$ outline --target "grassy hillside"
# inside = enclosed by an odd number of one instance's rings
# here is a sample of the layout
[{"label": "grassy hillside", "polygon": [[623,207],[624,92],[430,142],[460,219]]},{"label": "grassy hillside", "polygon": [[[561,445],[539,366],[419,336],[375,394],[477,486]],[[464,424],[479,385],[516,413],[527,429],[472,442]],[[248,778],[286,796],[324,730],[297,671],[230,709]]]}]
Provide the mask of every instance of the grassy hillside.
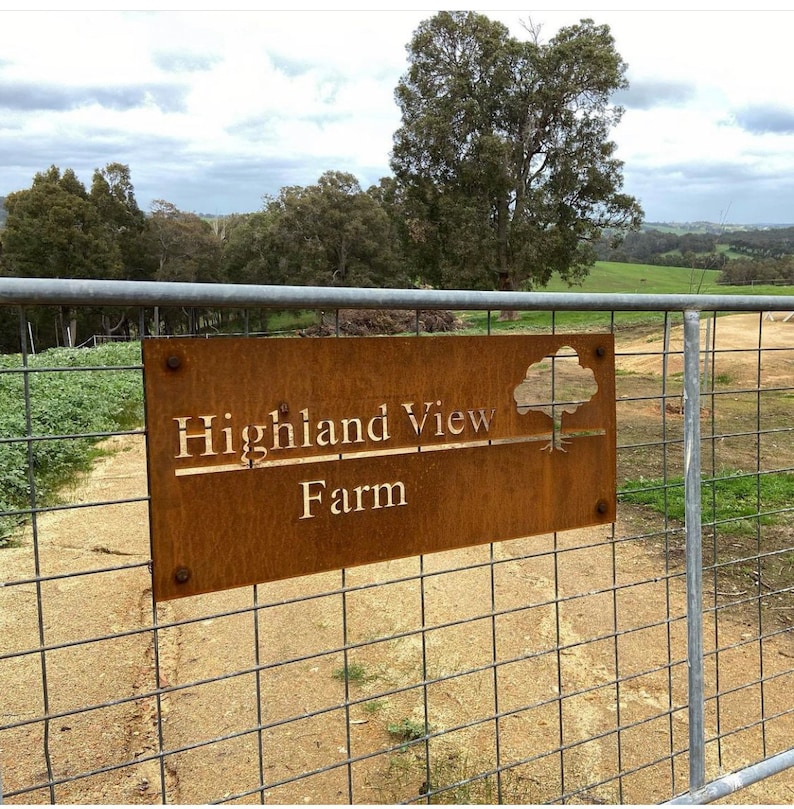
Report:
[{"label": "grassy hillside", "polygon": [[[582,284],[571,287],[556,275],[542,292],[565,292],[635,294],[689,294],[794,295],[794,287],[768,286],[734,286],[718,285],[719,271],[711,270],[704,271],[685,268],[611,262],[598,262]],[[587,312],[560,312],[553,317],[557,329],[610,329],[612,316],[608,313]],[[516,320],[500,322],[494,314],[491,318],[491,330],[498,331],[547,330],[551,326],[552,314],[545,312],[521,312]],[[615,328],[621,329],[661,324],[665,314],[657,312],[619,312],[614,315]],[[487,313],[464,313],[463,318],[468,329],[483,330],[487,328]],[[673,323],[681,319],[680,313],[673,313]]]},{"label": "grassy hillside", "polygon": [[590,274],[581,285],[570,287],[555,275],[545,291],[559,292],[618,293],[665,294],[685,294],[692,293],[713,294],[794,295],[794,287],[768,285],[742,286],[718,285],[720,270],[693,270],[689,268],[606,262],[597,262]]},{"label": "grassy hillside", "polygon": [[570,287],[556,275],[545,291],[559,292],[566,291],[596,293],[638,293],[671,294],[695,292],[714,292],[725,287],[718,287],[717,282],[720,272],[715,270],[693,270],[685,268],[611,262],[599,262],[580,286]]}]

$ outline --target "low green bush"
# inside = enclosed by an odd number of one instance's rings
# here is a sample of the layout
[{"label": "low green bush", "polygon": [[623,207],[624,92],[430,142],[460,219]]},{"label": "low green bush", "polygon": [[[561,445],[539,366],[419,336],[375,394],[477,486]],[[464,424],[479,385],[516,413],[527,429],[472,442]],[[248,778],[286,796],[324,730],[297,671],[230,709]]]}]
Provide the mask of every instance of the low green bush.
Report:
[{"label": "low green bush", "polygon": [[[30,507],[31,469],[38,507],[57,501],[57,491],[77,471],[86,470],[96,453],[97,438],[65,438],[61,437],[129,429],[143,422],[143,391],[141,371],[124,367],[141,365],[140,343],[111,343],[93,348],[73,349],[51,349],[29,358],[29,374],[5,371],[23,367],[20,355],[0,355],[0,439],[24,439],[0,444],[0,547],[10,543],[13,533],[25,520],[25,516],[12,513]],[[25,379],[26,375],[30,402],[30,413],[25,406]],[[36,370],[36,369],[86,369],[84,370]]]}]

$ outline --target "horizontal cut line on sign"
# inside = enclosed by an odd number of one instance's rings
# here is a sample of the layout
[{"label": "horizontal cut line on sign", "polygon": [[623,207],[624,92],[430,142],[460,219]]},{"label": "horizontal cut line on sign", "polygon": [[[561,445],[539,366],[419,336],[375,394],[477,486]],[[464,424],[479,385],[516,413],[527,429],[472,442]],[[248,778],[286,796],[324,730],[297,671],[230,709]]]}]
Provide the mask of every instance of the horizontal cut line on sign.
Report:
[{"label": "horizontal cut line on sign", "polygon": [[[292,466],[313,463],[324,463],[361,458],[395,456],[510,444],[538,442],[549,442],[554,440],[554,433],[498,439],[489,439],[467,442],[450,443],[424,446],[410,446],[391,449],[329,454],[314,456],[262,461],[249,465],[241,463],[223,464],[176,469],[174,473],[176,477],[232,472],[247,471],[266,468]],[[564,440],[584,436],[606,435],[606,431],[603,429],[561,433],[555,433]]]}]

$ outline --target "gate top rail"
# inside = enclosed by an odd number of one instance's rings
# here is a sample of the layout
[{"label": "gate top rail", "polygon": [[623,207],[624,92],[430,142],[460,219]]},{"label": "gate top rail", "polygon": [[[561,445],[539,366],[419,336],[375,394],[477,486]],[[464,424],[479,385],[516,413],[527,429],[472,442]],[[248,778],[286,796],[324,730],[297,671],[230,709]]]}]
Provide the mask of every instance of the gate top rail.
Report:
[{"label": "gate top rail", "polygon": [[794,296],[707,294],[648,294],[567,292],[563,293],[411,289],[261,285],[72,279],[20,278],[0,278],[0,305],[204,306],[223,307],[315,308],[519,310],[669,311],[794,311]]}]

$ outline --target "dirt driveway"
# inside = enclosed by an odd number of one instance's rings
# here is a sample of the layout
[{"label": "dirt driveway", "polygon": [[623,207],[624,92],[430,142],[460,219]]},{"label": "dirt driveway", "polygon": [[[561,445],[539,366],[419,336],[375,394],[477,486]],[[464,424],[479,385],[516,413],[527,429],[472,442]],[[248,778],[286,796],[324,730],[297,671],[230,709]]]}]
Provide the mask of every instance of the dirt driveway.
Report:
[{"label": "dirt driveway", "polygon": [[[275,803],[333,803],[349,801],[386,803],[419,798],[430,774],[432,785],[458,782],[494,766],[497,742],[501,762],[526,762],[504,773],[501,788],[504,802],[538,803],[581,787],[578,802],[654,803],[686,788],[686,724],[685,595],[682,576],[667,577],[660,547],[642,540],[654,519],[636,509],[621,507],[613,541],[610,528],[587,529],[399,561],[260,586],[170,602],[159,607],[156,645],[152,626],[146,505],[140,502],[44,514],[38,525],[39,559],[41,586],[42,620],[39,626],[35,583],[0,588],[0,695],[0,754],[3,789],[8,793],[55,778],[58,803],[157,803],[164,782],[168,803],[202,803],[255,789],[261,778],[270,785],[264,800]],[[758,625],[750,609],[706,614],[706,652],[719,644],[719,701],[709,701],[707,733],[724,735],[721,750],[709,743],[707,753],[710,778],[791,745],[794,644],[786,632],[752,644]],[[110,439],[109,454],[67,495],[70,502],[122,500],[146,495],[145,453],[141,436]],[[719,368],[725,361],[736,381],[757,379],[757,355],[733,351],[758,339],[758,316],[740,315],[718,320]],[[733,796],[733,803],[792,803],[794,774],[783,774]],[[29,534],[18,547],[0,551],[0,582],[34,578],[35,561]],[[444,802],[497,802],[495,777],[451,791]],[[430,770],[423,745],[400,747],[397,732],[423,726],[426,704],[431,732],[449,731],[430,740]],[[764,373],[792,380],[793,351],[764,354]],[[25,722],[45,712],[41,654],[6,655],[39,647],[40,632],[46,645],[46,709],[54,718],[47,727]],[[624,372],[661,373],[659,356],[627,356],[618,361]],[[764,345],[792,346],[794,324],[765,324]],[[45,788],[5,798],[8,803],[49,802],[51,793]],[[619,347],[621,352],[660,350],[645,338]],[[707,661],[707,695],[717,688],[714,654]],[[341,646],[351,643],[345,683]],[[766,729],[754,723],[762,698]],[[494,721],[476,722],[500,712],[498,741]],[[161,764],[156,755],[161,745],[172,753]],[[622,770],[622,790],[607,778]],[[296,781],[288,780],[312,769],[318,774]],[[504,662],[494,677],[493,657]],[[259,802],[255,792],[239,802]],[[332,765],[350,757],[351,767]],[[677,752],[671,773],[670,746]],[[346,690],[354,705],[344,709]],[[785,628],[788,612],[776,618]]]}]

